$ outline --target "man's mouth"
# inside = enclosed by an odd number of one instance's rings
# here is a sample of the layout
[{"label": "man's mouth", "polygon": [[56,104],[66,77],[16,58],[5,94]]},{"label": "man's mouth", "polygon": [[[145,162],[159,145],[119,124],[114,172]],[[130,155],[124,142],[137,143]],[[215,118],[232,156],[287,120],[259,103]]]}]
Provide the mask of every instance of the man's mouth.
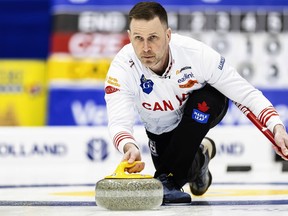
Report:
[{"label": "man's mouth", "polygon": [[153,58],[155,56],[142,56],[142,58],[147,59]]}]

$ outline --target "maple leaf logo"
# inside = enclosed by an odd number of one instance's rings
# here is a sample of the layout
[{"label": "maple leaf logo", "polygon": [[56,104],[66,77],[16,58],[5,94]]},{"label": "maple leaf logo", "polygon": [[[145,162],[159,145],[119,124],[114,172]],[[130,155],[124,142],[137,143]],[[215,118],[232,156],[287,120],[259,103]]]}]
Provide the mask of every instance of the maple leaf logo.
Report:
[{"label": "maple leaf logo", "polygon": [[211,107],[208,107],[206,102],[204,100],[202,103],[198,103],[198,109],[203,112],[205,112]]}]

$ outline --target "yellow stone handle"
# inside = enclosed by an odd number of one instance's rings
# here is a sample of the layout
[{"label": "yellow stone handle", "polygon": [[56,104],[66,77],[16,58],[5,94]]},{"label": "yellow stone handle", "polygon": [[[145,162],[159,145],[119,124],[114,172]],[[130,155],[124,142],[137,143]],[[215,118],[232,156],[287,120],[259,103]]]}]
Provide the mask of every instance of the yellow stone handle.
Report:
[{"label": "yellow stone handle", "polygon": [[137,164],[144,163],[140,161],[136,161],[131,164],[130,164],[126,161],[124,161],[120,163],[112,175],[104,177],[107,179],[119,179],[119,178],[123,179],[140,178],[152,178],[154,177],[150,175],[146,175],[137,173],[132,173],[130,174],[125,172],[125,169],[128,168],[135,166]]}]

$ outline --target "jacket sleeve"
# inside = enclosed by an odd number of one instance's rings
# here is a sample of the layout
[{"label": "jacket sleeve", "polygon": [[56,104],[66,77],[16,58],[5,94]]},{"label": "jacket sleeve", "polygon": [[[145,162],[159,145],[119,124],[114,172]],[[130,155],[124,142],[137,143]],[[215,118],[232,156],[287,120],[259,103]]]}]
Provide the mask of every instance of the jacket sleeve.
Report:
[{"label": "jacket sleeve", "polygon": [[121,59],[116,57],[111,63],[105,82],[105,97],[107,109],[108,117],[108,125],[109,133],[112,139],[114,145],[119,151],[123,153],[123,148],[126,143],[132,143],[137,146],[136,142],[133,136],[133,127],[135,120],[135,112],[134,103],[135,93],[133,93],[133,86],[136,85],[132,82],[132,78],[128,75],[131,73],[131,69],[125,65],[125,62]]}]

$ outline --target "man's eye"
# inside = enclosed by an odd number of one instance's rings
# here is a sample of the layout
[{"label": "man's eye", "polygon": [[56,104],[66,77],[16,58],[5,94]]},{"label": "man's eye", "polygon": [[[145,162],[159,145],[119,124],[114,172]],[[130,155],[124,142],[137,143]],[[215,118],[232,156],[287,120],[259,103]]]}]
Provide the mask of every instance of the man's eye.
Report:
[{"label": "man's eye", "polygon": [[155,35],[151,36],[150,35],[149,40],[153,40],[157,39],[157,36],[153,36]]},{"label": "man's eye", "polygon": [[142,39],[142,37],[138,36],[137,37],[136,35],[135,40],[137,40],[141,41]]}]

